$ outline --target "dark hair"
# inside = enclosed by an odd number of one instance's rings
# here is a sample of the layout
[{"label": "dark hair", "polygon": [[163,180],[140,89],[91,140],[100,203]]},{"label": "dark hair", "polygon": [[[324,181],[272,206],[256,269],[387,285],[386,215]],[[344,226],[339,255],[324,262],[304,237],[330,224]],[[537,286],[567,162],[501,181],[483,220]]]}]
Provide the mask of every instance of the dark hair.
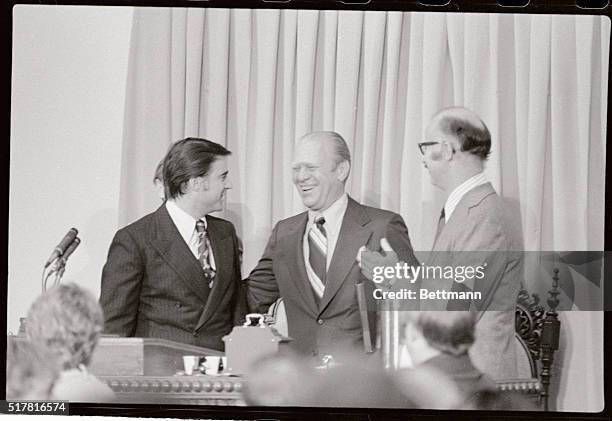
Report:
[{"label": "dark hair", "polygon": [[474,330],[475,332],[476,317],[474,313],[467,311],[421,311],[416,318],[416,325],[429,345],[445,353],[456,355],[460,355],[468,351],[475,339]]},{"label": "dark hair", "polygon": [[163,162],[163,181],[167,197],[172,198],[177,198],[185,193],[184,189],[187,182],[193,178],[205,176],[208,172],[211,164],[220,156],[226,156],[232,153],[226,149],[226,148],[214,142],[204,139],[191,137],[176,142],[170,149],[166,155]]},{"label": "dark hair", "polygon": [[164,159],[162,159],[158,164],[155,171],[153,179],[153,183],[154,182],[158,180],[162,182],[163,182],[163,165]]},{"label": "dark hair", "polygon": [[489,131],[485,124],[479,119],[483,127],[478,127],[466,119],[450,114],[442,117],[439,124],[440,129],[447,134],[454,136],[458,141],[461,147],[461,151],[468,152],[479,157],[484,160],[487,159],[491,151],[491,136]]}]

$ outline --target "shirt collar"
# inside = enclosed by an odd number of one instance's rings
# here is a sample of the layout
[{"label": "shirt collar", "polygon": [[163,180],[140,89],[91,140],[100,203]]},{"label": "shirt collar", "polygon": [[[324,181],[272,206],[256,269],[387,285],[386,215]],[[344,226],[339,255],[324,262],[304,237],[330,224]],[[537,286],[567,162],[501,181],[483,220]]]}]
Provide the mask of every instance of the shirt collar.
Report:
[{"label": "shirt collar", "polygon": [[449,195],[444,206],[445,222],[447,222],[456,208],[458,204],[464,196],[467,193],[474,188],[488,182],[484,174],[484,172],[480,172],[466,180],[454,189]]},{"label": "shirt collar", "polygon": [[337,232],[340,228],[343,217],[348,205],[348,195],[344,192],[332,205],[322,212],[308,211],[308,222],[310,226],[316,217],[321,216],[325,217],[325,230],[330,234]]},{"label": "shirt collar", "polygon": [[[195,230],[197,220],[183,210],[172,200],[166,200],[166,208],[170,216],[181,236],[188,245]],[[200,218],[204,223],[207,229],[207,223],[206,218]]]}]

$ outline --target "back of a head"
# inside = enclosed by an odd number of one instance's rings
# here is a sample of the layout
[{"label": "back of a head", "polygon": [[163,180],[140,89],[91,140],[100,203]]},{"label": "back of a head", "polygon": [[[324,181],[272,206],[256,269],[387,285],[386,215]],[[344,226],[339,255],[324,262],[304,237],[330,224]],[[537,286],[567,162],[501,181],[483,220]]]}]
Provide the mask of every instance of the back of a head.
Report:
[{"label": "back of a head", "polygon": [[26,334],[28,339],[45,355],[54,356],[60,369],[65,370],[77,367],[81,364],[88,365],[104,324],[103,312],[97,300],[92,294],[73,283],[68,283],[55,286],[39,296],[31,306],[28,313]]},{"label": "back of a head", "polygon": [[460,150],[475,156],[482,160],[486,160],[490,154],[491,150],[491,136],[487,127],[480,117],[475,112],[463,107],[452,107],[441,110],[433,119],[441,131],[454,137],[460,146]]},{"label": "back of a head", "polygon": [[414,407],[425,409],[456,409],[461,407],[464,401],[464,397],[458,386],[449,375],[437,369],[426,366],[420,365],[414,368],[401,369],[393,373],[393,378],[399,389],[408,401],[412,402]]},{"label": "back of a head", "polygon": [[6,400],[46,400],[50,398],[52,388],[54,383],[58,376],[58,372],[57,367],[50,362],[47,357],[43,354],[30,343],[26,341],[19,341],[9,337],[7,344],[6,389]]},{"label": "back of a head", "polygon": [[244,391],[244,397],[249,405],[266,406],[295,406],[299,405],[311,384],[312,372],[301,359],[292,354],[285,355],[273,354],[264,357],[256,361],[249,369],[247,375],[249,381]]},{"label": "back of a head", "polygon": [[310,388],[311,392],[306,398],[306,404],[310,406],[341,407],[388,408],[404,408],[415,407],[414,402],[402,392],[396,383],[380,366],[347,362],[320,372],[315,379],[315,386]]},{"label": "back of a head", "polygon": [[177,198],[185,193],[185,185],[190,179],[205,176],[208,172],[211,165],[218,157],[230,155],[232,153],[221,145],[205,139],[189,137],[176,142],[171,147],[167,153],[163,161],[163,181],[167,197],[173,199]]},{"label": "back of a head", "polygon": [[468,351],[475,339],[475,332],[476,316],[473,312],[465,311],[423,311],[418,313],[414,321],[417,328],[430,346],[439,350],[439,351],[453,355],[461,355]]}]

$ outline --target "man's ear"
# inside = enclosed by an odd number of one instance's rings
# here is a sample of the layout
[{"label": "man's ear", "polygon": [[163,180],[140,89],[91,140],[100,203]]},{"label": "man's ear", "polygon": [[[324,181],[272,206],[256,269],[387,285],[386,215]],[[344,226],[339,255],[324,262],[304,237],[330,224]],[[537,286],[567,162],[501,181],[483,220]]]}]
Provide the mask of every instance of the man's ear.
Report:
[{"label": "man's ear", "polygon": [[348,161],[345,160],[336,165],[338,166],[336,168],[338,178],[341,182],[345,182],[348,177],[350,169],[350,165]]},{"label": "man's ear", "polygon": [[201,191],[208,190],[209,188],[209,181],[207,176],[199,176],[201,177],[196,177],[189,180],[190,185],[194,191]]},{"label": "man's ear", "polygon": [[458,144],[457,146],[453,141],[443,142],[442,155],[444,160],[449,161],[453,159],[454,157],[455,151],[458,150]]}]

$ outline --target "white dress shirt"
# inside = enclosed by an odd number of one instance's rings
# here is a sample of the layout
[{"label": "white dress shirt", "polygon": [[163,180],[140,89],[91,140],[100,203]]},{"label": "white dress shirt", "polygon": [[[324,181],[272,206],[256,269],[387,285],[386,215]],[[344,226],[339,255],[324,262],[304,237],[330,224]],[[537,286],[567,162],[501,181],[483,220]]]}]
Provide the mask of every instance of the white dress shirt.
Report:
[{"label": "white dress shirt", "polygon": [[[196,259],[199,259],[199,249],[198,251],[199,237],[196,228],[196,224],[197,220],[176,205],[175,201],[169,200],[166,203],[166,208],[174,224],[185,242]],[[210,239],[208,239],[208,247],[210,264],[213,269],[216,269]],[[201,218],[205,225],[207,230],[207,223],[206,218]]]},{"label": "white dress shirt", "polygon": [[468,192],[476,187],[488,182],[483,172],[481,172],[468,179],[455,188],[449,195],[444,206],[445,222],[446,224],[450,218],[456,207],[461,200]]}]

